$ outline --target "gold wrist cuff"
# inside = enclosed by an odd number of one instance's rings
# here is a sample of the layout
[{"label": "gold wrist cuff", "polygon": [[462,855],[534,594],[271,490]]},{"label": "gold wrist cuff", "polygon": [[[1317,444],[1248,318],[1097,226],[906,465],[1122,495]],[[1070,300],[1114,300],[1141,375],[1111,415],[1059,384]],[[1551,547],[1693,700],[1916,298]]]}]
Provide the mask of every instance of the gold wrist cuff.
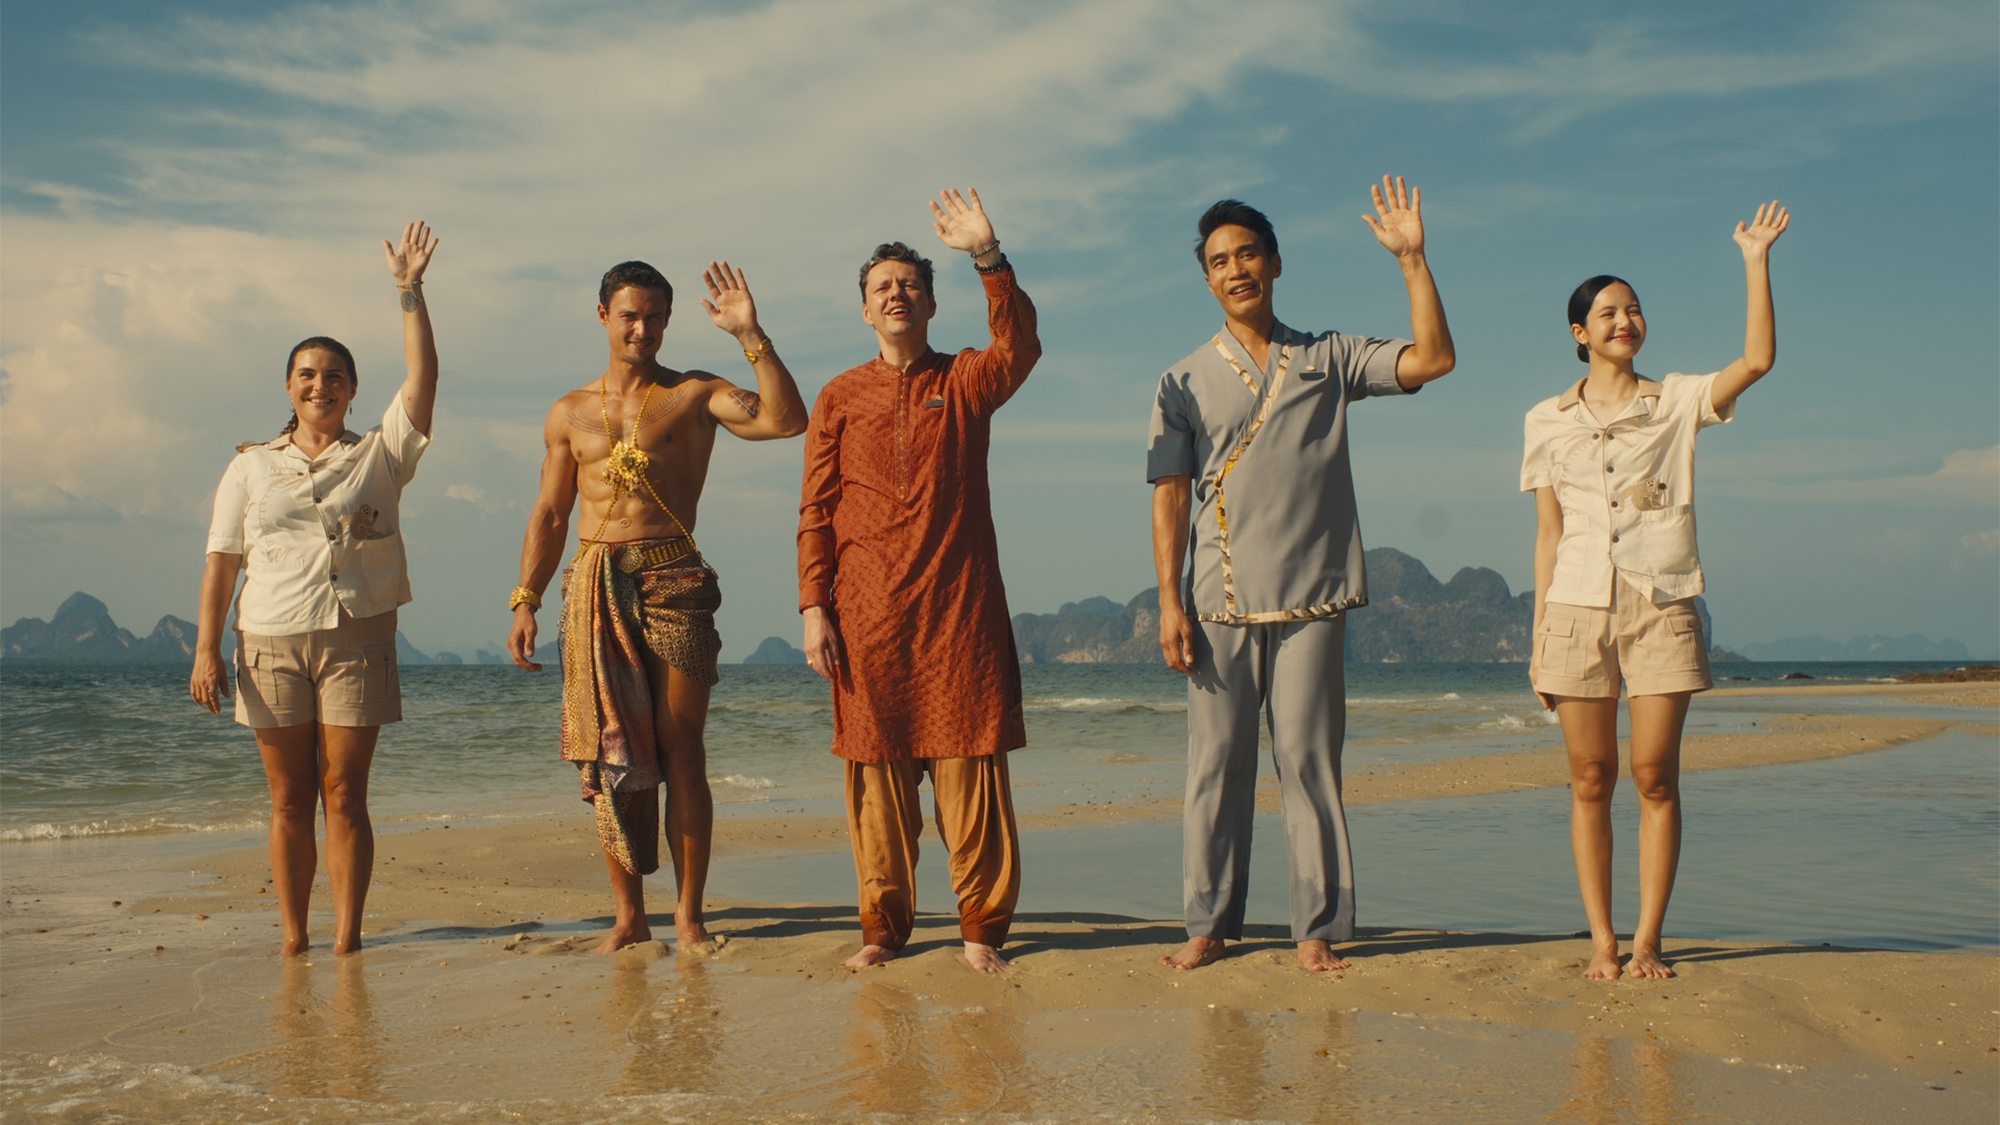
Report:
[{"label": "gold wrist cuff", "polygon": [[766,335],[761,337],[758,348],[754,352],[746,348],[743,353],[747,361],[753,365],[772,352],[773,344],[769,337]]},{"label": "gold wrist cuff", "polygon": [[541,596],[527,587],[515,587],[511,593],[509,603],[510,612],[524,603],[530,605],[532,609],[539,610],[542,604]]}]

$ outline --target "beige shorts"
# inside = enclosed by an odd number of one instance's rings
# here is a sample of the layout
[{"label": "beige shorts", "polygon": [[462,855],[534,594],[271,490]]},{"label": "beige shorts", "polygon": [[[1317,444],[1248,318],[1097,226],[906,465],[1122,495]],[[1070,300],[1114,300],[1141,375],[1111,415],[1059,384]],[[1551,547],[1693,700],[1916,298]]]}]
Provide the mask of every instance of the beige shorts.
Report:
[{"label": "beige shorts", "polygon": [[1547,603],[1535,638],[1530,668],[1531,684],[1539,693],[1580,698],[1617,698],[1622,677],[1626,696],[1703,691],[1713,686],[1704,635],[1691,598],[1656,604],[1645,593],[1621,577],[1613,580],[1612,608],[1583,607],[1554,602]]},{"label": "beige shorts", "polygon": [[371,727],[401,721],[400,686],[396,660],[396,611],[358,619],[342,611],[336,628],[276,637],[240,632],[236,658],[235,722],[258,730],[314,723],[332,726]]}]

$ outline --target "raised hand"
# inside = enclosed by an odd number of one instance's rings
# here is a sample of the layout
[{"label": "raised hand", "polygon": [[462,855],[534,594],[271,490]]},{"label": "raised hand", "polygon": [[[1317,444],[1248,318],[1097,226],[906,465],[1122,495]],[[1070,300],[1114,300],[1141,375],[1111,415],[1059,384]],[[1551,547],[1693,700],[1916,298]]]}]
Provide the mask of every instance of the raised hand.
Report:
[{"label": "raised hand", "polygon": [[753,300],[742,271],[732,267],[726,262],[711,261],[701,275],[711,297],[699,303],[715,325],[748,344],[760,339],[761,333]]},{"label": "raised hand", "polygon": [[937,235],[945,245],[955,250],[972,253],[984,250],[996,242],[992,226],[983,209],[976,189],[968,188],[965,194],[970,196],[970,202],[955,189],[946,189],[940,193],[940,202],[929,203]]},{"label": "raised hand", "polygon": [[387,240],[383,240],[385,259],[398,286],[419,283],[440,240],[431,236],[430,228],[420,220],[406,224],[399,245],[393,245]]},{"label": "raised hand", "polygon": [[1421,216],[1421,189],[1406,189],[1403,177],[1391,177],[1384,175],[1381,186],[1371,185],[1371,194],[1375,216],[1365,214],[1361,217],[1383,247],[1399,258],[1422,254],[1424,246],[1424,234]]},{"label": "raised hand", "polygon": [[1763,256],[1788,227],[1790,213],[1776,199],[1759,207],[1754,219],[1748,224],[1739,221],[1732,236],[1743,252],[1746,258]]}]

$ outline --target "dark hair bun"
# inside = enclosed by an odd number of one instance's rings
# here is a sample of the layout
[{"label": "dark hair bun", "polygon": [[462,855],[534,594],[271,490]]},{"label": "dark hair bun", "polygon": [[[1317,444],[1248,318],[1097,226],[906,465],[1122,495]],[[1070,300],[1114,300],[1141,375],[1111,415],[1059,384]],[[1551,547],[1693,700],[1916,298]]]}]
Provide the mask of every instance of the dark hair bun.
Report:
[{"label": "dark hair bun", "polygon": [[1578,360],[1584,362],[1589,362],[1589,352],[1587,346],[1582,343],[1578,343],[1576,348]]}]

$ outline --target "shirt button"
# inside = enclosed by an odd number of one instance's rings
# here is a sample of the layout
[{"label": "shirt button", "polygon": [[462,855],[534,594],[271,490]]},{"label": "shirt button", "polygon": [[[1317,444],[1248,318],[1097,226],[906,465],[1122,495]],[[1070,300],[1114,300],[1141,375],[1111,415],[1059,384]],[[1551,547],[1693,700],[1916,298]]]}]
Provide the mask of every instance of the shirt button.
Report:
[{"label": "shirt button", "polygon": [[[337,573],[332,573],[334,574],[330,574],[330,581],[337,581],[338,577]],[[1615,536],[1614,539],[1615,542]]]},{"label": "shirt button", "polygon": [[1620,541],[1620,537],[1615,534],[1611,536],[1611,542],[1616,543]]},{"label": "shirt button", "polygon": [[1616,501],[1612,501],[1610,505],[1611,508],[1616,509],[1619,507],[1619,503]]},{"label": "shirt button", "polygon": [[337,540],[337,533],[329,533],[327,536],[328,541],[332,542]]},{"label": "shirt button", "polygon": [[1606,469],[1607,473],[1615,472],[1615,466],[1609,465],[1607,463]]}]

